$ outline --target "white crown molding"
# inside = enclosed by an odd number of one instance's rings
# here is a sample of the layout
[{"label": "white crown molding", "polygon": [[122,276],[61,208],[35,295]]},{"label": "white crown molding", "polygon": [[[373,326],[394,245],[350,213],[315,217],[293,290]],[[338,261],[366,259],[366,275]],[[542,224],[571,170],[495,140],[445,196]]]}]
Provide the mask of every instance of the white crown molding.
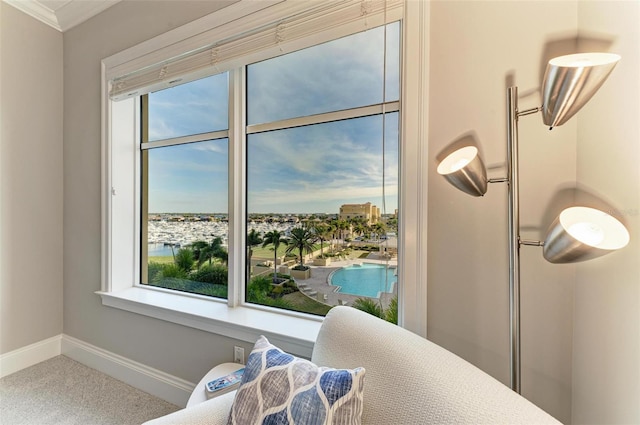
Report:
[{"label": "white crown molding", "polygon": [[60,2],[53,10],[44,3],[38,0],[1,0],[8,4],[61,32],[65,31],[85,21],[112,6],[122,0],[94,0],[90,1],[76,0],[70,0],[65,3]]},{"label": "white crown molding", "polygon": [[21,0],[3,0],[4,2],[29,15],[54,28],[60,31],[62,31],[58,25],[58,21],[56,15],[52,10],[37,2],[28,0],[27,1]]}]

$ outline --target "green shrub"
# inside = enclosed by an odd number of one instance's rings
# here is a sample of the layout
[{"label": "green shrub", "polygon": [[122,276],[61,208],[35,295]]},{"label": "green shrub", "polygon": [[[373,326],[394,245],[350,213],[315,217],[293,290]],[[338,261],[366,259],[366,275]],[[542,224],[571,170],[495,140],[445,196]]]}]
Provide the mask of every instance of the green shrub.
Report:
[{"label": "green shrub", "polygon": [[381,306],[376,302],[371,299],[367,298],[358,298],[353,302],[352,306],[355,308],[380,318],[382,317],[383,313]]},{"label": "green shrub", "polygon": [[390,302],[389,306],[385,311],[385,320],[392,323],[397,324],[398,322],[398,299],[396,295]]},{"label": "green shrub", "polygon": [[286,288],[291,288],[295,290],[299,289],[298,288],[297,285],[294,280],[289,279],[282,285]]},{"label": "green shrub", "polygon": [[282,295],[285,295],[293,293],[299,291],[297,287],[289,287],[283,286],[282,289]]},{"label": "green shrub", "polygon": [[155,273],[153,280],[150,279],[150,281],[155,283],[160,282],[166,279],[172,278],[179,279],[187,279],[187,273],[181,268],[175,264],[166,264],[162,266],[160,271]]},{"label": "green shrub", "polygon": [[193,252],[189,249],[182,248],[178,250],[175,256],[175,263],[178,267],[186,272],[190,272],[194,265],[195,261]]},{"label": "green shrub", "polygon": [[200,269],[195,271],[191,273],[191,279],[198,282],[204,282],[213,284],[224,285],[228,285],[228,269],[226,266],[219,264],[214,264],[210,265],[203,265]]},{"label": "green shrub", "polygon": [[256,300],[260,299],[265,296],[271,291],[272,281],[272,276],[255,276],[249,283],[247,287],[247,300],[250,302],[257,302]]},{"label": "green shrub", "polygon": [[147,282],[153,282],[157,274],[161,272],[165,265],[154,261],[148,263],[148,278]]},{"label": "green shrub", "polygon": [[369,298],[358,298],[353,303],[353,307],[360,310],[395,324],[398,324],[398,301],[397,296],[391,300],[387,310],[383,309],[379,303]]}]

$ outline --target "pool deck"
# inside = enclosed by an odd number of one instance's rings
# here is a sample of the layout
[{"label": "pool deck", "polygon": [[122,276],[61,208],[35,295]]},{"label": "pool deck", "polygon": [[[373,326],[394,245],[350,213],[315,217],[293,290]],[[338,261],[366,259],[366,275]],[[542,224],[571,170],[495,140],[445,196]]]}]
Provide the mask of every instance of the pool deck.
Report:
[{"label": "pool deck", "polygon": [[[306,279],[294,279],[301,293],[315,300],[325,304],[333,306],[338,305],[351,305],[357,298],[367,298],[367,297],[337,292],[338,287],[329,284],[329,277],[332,272],[353,264],[372,263],[386,265],[388,260],[381,259],[375,254],[371,254],[365,259],[361,258],[332,261],[329,266],[319,266],[309,265],[311,272],[310,278]],[[397,285],[394,285],[392,293],[382,293],[381,296],[382,305],[387,308],[390,302],[397,294]],[[389,266],[397,267],[397,259],[395,258],[388,261]],[[371,298],[375,300],[378,298]]]}]

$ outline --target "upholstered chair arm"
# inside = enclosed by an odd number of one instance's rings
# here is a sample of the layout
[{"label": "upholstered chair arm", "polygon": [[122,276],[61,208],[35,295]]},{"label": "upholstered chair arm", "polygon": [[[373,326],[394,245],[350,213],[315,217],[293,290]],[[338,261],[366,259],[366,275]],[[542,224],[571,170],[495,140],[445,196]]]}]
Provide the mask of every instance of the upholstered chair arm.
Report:
[{"label": "upholstered chair arm", "polygon": [[188,408],[180,410],[168,415],[147,422],[143,425],[226,425],[236,391],[233,391]]}]

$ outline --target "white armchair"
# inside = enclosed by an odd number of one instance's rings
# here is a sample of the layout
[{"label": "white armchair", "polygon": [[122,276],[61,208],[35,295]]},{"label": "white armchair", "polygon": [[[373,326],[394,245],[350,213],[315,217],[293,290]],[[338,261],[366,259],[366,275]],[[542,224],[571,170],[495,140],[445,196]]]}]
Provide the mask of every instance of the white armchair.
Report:
[{"label": "white armchair", "polygon": [[[481,370],[441,347],[408,331],[350,307],[339,306],[332,309],[323,322],[311,359],[316,365],[337,368],[365,367],[366,371],[362,423],[366,425],[412,424],[558,424],[559,422],[539,408]],[[183,424],[226,424],[235,391],[146,423],[150,425]]]}]

